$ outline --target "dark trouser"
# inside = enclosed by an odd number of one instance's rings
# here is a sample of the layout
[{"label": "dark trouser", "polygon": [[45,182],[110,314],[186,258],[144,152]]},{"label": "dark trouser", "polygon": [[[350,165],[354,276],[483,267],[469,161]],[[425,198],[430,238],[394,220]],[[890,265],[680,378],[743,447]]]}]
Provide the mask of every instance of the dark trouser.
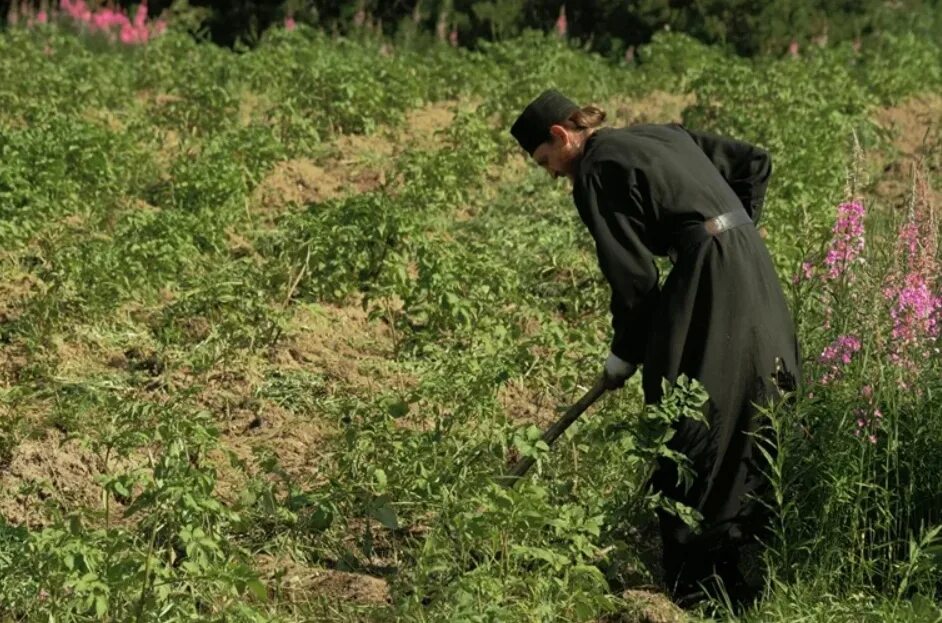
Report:
[{"label": "dark trouser", "polygon": [[706,544],[699,540],[684,543],[675,538],[682,521],[669,513],[662,511],[658,512],[662,542],[662,559],[665,585],[675,599],[682,600],[701,593],[705,590],[708,594],[715,595],[720,587],[727,592],[734,590],[739,591],[744,581],[739,566],[739,546],[732,542]]},{"label": "dark trouser", "polygon": [[[767,469],[765,458],[755,445],[760,441],[754,432],[760,424],[749,419],[724,445],[710,445],[712,438],[706,435],[707,427],[691,420],[683,420],[675,424],[677,432],[671,442],[677,445],[673,448],[689,458],[695,477],[688,487],[680,482],[677,462],[665,457],[660,458],[650,484],[653,490],[700,512],[703,518],[697,529],[692,529],[679,518],[666,511],[658,511],[662,544],[662,561],[665,585],[679,603],[694,600],[697,596],[726,594],[733,602],[747,602],[754,599],[763,583],[758,564],[750,564],[749,574],[741,566],[744,547],[767,541],[769,522],[768,508],[770,485],[764,473]],[[714,412],[709,421],[722,425],[722,419]],[[718,454],[723,457],[721,466],[715,468],[714,457]],[[774,457],[775,449],[764,442],[764,450]]]},{"label": "dark trouser", "polygon": [[705,540],[697,539],[682,541],[677,538],[678,532],[683,533],[683,521],[666,511],[658,511],[662,544],[662,561],[665,585],[675,602],[682,606],[691,605],[707,597],[727,596],[734,606],[749,605],[759,596],[764,582],[756,564],[747,582],[742,564],[742,555],[746,542],[740,540],[722,539]]}]

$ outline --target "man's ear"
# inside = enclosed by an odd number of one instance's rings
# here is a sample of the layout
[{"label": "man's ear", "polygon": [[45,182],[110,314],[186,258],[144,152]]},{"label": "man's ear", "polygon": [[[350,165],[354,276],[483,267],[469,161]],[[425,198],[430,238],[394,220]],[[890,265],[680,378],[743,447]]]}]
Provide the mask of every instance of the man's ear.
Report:
[{"label": "man's ear", "polygon": [[569,135],[565,128],[558,124],[553,124],[549,129],[551,135],[554,139],[558,139],[564,145],[568,144],[569,140]]}]

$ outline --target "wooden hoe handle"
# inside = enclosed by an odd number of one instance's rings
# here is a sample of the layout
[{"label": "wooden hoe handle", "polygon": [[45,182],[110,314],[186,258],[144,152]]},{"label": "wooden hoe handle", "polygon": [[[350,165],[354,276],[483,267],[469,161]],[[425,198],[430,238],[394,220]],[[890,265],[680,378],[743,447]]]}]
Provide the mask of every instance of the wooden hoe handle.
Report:
[{"label": "wooden hoe handle", "polygon": [[[544,431],[542,440],[550,447],[562,433],[566,430],[601,396],[606,392],[604,375],[575,403],[571,406],[561,418]],[[523,457],[513,465],[511,469],[501,477],[501,483],[507,487],[511,487],[526,474],[535,462],[534,457]]]}]

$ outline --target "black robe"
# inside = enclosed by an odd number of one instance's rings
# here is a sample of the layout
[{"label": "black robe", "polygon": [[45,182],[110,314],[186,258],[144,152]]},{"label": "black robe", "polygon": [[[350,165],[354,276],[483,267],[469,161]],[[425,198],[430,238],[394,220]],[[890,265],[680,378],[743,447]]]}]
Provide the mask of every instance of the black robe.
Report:
[{"label": "black robe", "polygon": [[[684,230],[725,212],[745,209],[755,224],[759,219],[772,165],[768,153],[750,144],[692,131],[679,124],[602,128],[588,138],[574,179],[573,196],[581,217],[595,240],[600,268],[611,286],[612,353],[642,367],[645,400],[654,403],[660,398],[662,378],[674,382],[681,373],[701,381],[710,396],[706,426],[688,419],[680,422],[670,445],[690,458],[697,480],[689,490],[678,484],[675,463],[661,460],[651,484],[658,490],[703,514],[702,531],[694,534],[681,522],[661,515],[666,565],[678,564],[684,552],[714,550],[742,541],[753,533],[757,507],[746,498],[762,486],[760,453],[748,432],[756,430],[755,404],[770,404],[780,396],[780,388],[790,390],[799,374],[799,355],[794,326],[772,260],[754,225],[740,226],[682,250],[661,289],[653,256],[666,256]],[[672,562],[670,549],[678,550]]]}]

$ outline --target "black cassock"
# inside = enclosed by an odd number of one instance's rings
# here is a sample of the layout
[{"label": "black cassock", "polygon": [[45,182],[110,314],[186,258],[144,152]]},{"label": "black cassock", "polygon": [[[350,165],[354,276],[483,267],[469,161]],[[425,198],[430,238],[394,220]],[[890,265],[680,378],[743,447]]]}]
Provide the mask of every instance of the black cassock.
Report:
[{"label": "black cassock", "polygon": [[761,456],[750,433],[756,429],[756,404],[771,404],[799,378],[799,356],[794,324],[768,251],[755,226],[748,224],[721,232],[671,254],[674,264],[662,288],[653,256],[667,256],[690,229],[717,215],[745,209],[755,224],[759,219],[772,164],[768,152],[747,143],[693,131],[678,124],[602,128],[588,138],[574,181],[573,196],[581,217],[595,240],[600,267],[612,290],[613,353],[630,362],[642,365],[645,400],[650,403],[659,400],[662,378],[674,382],[681,373],[699,380],[710,395],[706,426],[688,419],[680,422],[670,445],[689,457],[697,479],[689,489],[678,483],[675,463],[661,460],[650,484],[657,490],[700,511],[703,516],[702,531],[693,534],[679,519],[660,513],[666,580],[677,589],[700,581],[715,568],[734,565],[739,544],[753,536],[762,522],[758,503],[750,501],[763,487]]}]

